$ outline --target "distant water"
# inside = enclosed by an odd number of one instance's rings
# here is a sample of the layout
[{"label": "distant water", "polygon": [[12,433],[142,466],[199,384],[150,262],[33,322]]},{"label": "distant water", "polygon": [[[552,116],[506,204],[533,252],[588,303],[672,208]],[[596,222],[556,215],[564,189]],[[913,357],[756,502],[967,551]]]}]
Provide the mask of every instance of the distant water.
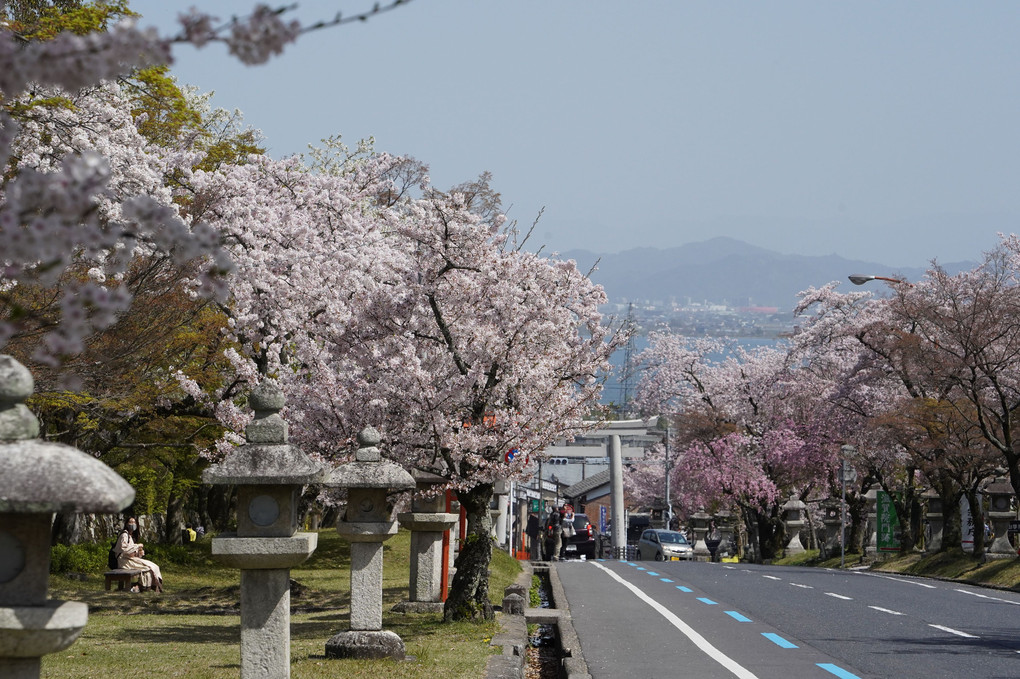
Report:
[{"label": "distant water", "polygon": [[[624,400],[624,389],[622,383],[623,367],[625,362],[626,352],[623,348],[613,354],[611,361],[613,368],[613,373],[607,381],[602,394],[601,403],[606,404],[614,403],[619,404]],[[749,350],[764,346],[776,346],[783,341],[777,338],[732,338],[737,345]],[[633,344],[632,355],[635,359],[649,344],[647,336],[642,335],[635,337]],[[629,391],[631,400],[636,396],[636,388],[640,379],[640,374],[636,373],[630,379]],[[717,360],[723,359],[725,355],[711,357]]]}]

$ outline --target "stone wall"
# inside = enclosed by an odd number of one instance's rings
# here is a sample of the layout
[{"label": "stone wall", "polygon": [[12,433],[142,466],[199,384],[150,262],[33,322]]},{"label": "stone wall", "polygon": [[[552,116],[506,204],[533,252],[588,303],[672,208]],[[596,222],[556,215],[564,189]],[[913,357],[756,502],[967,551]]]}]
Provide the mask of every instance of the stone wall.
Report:
[{"label": "stone wall", "polygon": [[[111,540],[116,536],[125,523],[126,514],[75,514],[73,515],[59,515],[54,517],[54,542],[64,544],[78,544]],[[165,526],[165,516],[161,514],[137,516],[142,541],[161,541]]]}]

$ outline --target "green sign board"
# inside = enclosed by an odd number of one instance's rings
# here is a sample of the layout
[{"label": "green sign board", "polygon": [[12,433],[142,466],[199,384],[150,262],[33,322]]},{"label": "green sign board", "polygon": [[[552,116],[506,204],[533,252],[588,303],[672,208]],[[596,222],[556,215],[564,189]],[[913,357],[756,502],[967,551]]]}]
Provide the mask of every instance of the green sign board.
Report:
[{"label": "green sign board", "polygon": [[891,497],[886,491],[877,491],[876,495],[877,529],[877,549],[883,552],[900,551],[900,528],[896,509]]},{"label": "green sign board", "polygon": [[540,499],[530,499],[530,511],[536,512],[536,513],[540,511]]}]

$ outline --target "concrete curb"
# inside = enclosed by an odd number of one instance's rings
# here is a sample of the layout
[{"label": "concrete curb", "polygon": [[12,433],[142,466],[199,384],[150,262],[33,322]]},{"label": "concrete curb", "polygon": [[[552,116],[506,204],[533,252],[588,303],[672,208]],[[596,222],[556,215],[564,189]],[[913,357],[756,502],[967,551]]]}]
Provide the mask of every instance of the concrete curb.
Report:
[{"label": "concrete curb", "polygon": [[555,564],[550,564],[549,569],[550,584],[552,589],[553,601],[559,614],[559,619],[556,625],[558,629],[557,638],[559,642],[564,673],[567,679],[591,679],[587,666],[582,656],[580,642],[573,625],[565,594]]},{"label": "concrete curb", "polygon": [[548,570],[553,608],[526,608],[523,615],[509,615],[501,612],[496,615],[501,631],[491,640],[490,645],[503,647],[501,654],[491,656],[486,664],[485,679],[522,679],[524,675],[525,652],[528,642],[527,623],[555,625],[557,632],[556,637],[564,673],[567,679],[591,679],[587,666],[581,653],[580,642],[573,627],[565,593],[554,564],[541,562],[536,569],[531,562],[522,562],[523,570],[515,584],[524,586],[530,591],[532,576],[536,570]]},{"label": "concrete curb", "polygon": [[[498,612],[495,617],[500,626],[500,631],[490,640],[490,646],[501,646],[501,654],[490,656],[487,662],[484,675],[485,679],[523,679],[524,675],[525,652],[528,642],[526,615],[511,615]],[[522,561],[522,572],[515,581],[515,585],[523,585],[527,592],[531,587],[531,579],[534,571],[530,562]]]}]

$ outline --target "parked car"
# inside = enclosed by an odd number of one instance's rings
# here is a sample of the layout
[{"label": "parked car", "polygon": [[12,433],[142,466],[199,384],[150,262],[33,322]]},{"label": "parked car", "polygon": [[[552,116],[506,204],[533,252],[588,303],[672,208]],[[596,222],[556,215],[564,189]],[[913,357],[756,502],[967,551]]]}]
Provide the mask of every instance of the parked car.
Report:
[{"label": "parked car", "polygon": [[693,548],[683,533],[662,529],[649,529],[642,533],[637,544],[637,560],[647,560],[652,559],[656,561],[693,560]]},{"label": "parked car", "polygon": [[589,559],[602,558],[602,543],[596,526],[591,523],[587,515],[583,514],[575,514],[573,520],[575,535],[568,539],[564,540],[563,551],[564,558],[583,555]]}]

